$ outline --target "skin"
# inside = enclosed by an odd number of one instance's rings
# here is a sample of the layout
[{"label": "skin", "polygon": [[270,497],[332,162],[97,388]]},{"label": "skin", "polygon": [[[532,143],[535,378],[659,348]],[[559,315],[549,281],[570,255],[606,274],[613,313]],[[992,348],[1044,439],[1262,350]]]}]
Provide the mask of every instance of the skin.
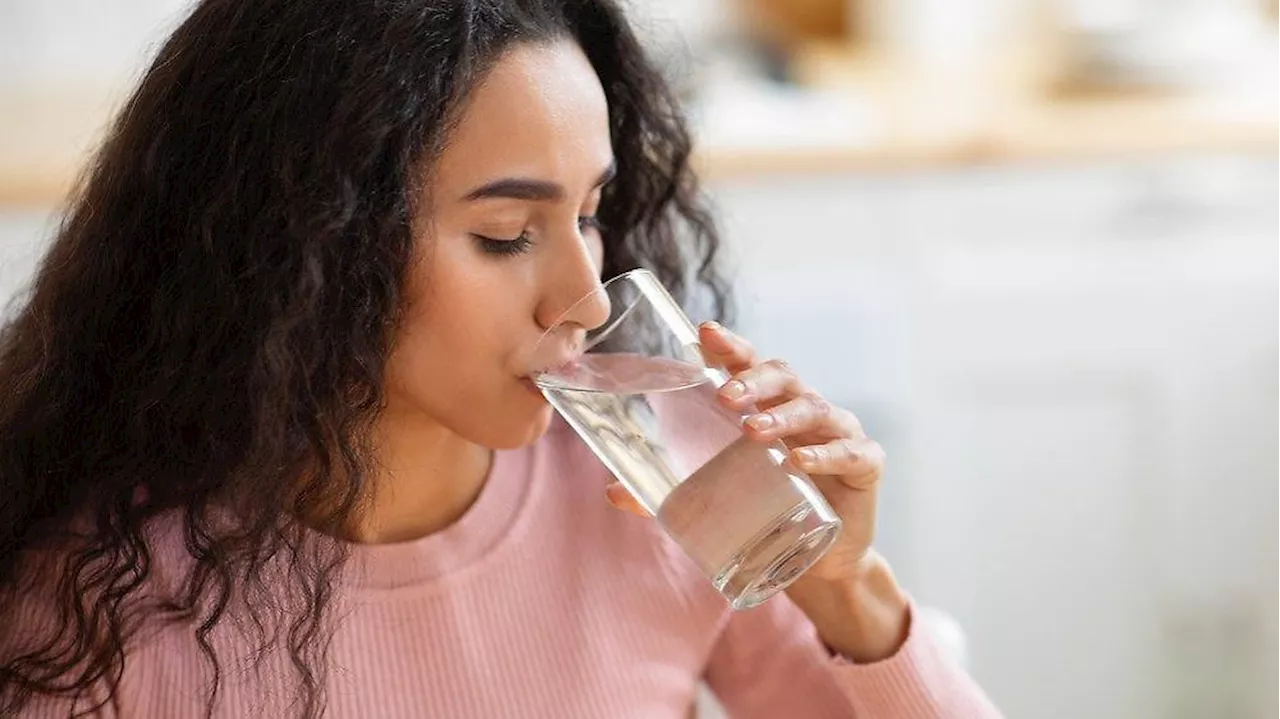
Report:
[{"label": "skin", "polygon": [[[433,168],[414,228],[419,254],[407,281],[408,307],[387,366],[386,406],[375,433],[380,471],[372,502],[352,532],[355,542],[394,542],[424,536],[456,522],[476,498],[485,481],[494,448],[519,447],[534,441],[547,429],[553,412],[526,377],[551,360],[532,350],[549,327],[557,327],[549,342],[567,355],[588,330],[606,321],[608,308],[602,301],[576,302],[599,287],[602,247],[593,216],[612,165],[606,98],[592,67],[575,43],[518,46],[502,57],[471,95],[453,137]],[[863,431],[855,416],[817,396],[785,363],[759,360],[748,342],[717,324],[700,328],[702,344],[735,376],[719,393],[723,404],[737,410],[753,403],[764,410],[746,420],[748,436],[763,442],[781,439],[791,447],[793,461],[808,472],[846,524],[836,547],[787,590],[831,648],[859,662],[892,656],[905,638],[909,613],[906,598],[883,559],[871,549],[883,452]],[[644,513],[616,483],[606,490],[606,499],[623,510]]]}]

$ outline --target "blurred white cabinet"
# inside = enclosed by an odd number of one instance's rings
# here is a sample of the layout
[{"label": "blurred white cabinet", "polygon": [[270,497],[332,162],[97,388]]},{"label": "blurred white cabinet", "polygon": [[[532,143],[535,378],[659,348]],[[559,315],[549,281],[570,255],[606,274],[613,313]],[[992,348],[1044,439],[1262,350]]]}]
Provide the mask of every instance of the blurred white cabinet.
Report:
[{"label": "blurred white cabinet", "polygon": [[[909,507],[918,531],[912,538],[921,591],[961,616],[974,638],[975,665],[1003,667],[985,680],[1015,714],[1048,717],[1265,717],[1229,682],[1192,689],[1211,672],[1262,679],[1272,644],[1253,644],[1276,609],[1276,293],[1274,252],[1149,246],[1050,258],[972,257],[923,266],[913,351],[919,388],[910,404],[914,466]],[[1213,629],[1232,624],[1253,628],[1225,635]],[[1219,646],[1203,645],[1208,634]]]},{"label": "blurred white cabinet", "polygon": [[921,600],[953,612],[968,634],[972,669],[1009,716],[1113,719],[1274,716],[1277,488],[1277,247],[1275,161],[1232,158],[1188,158],[1144,164],[956,172],[879,178],[839,177],[724,183],[715,193],[741,260],[747,329],[766,353],[784,355],[828,394],[858,411],[891,451],[881,532],[883,547]]}]

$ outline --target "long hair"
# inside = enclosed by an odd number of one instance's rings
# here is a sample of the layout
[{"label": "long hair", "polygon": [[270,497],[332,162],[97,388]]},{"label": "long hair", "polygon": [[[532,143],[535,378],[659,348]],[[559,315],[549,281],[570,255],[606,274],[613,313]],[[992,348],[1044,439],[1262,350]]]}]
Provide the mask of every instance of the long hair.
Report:
[{"label": "long hair", "polygon": [[[470,89],[512,44],[568,39],[581,45],[606,91],[617,173],[600,206],[607,275],[647,266],[683,301],[709,300],[713,317],[728,312],[729,292],[714,268],[718,239],[689,168],[690,140],[674,96],[649,61],[618,8],[608,0],[204,0],[169,38],[124,107],[81,181],[50,249],[0,337],[0,613],[9,617],[34,585],[46,587],[41,627],[0,624],[0,715],[13,715],[40,694],[99,704],[114,693],[144,617],[190,629],[211,670],[206,712],[214,712],[221,671],[210,633],[228,617],[233,594],[246,597],[261,646],[281,646],[293,662],[299,715],[322,713],[332,593],[347,557],[342,544],[314,538],[340,534],[370,493],[370,430],[383,402],[382,381],[413,251],[410,223],[424,172],[442,148]],[[160,515],[176,516],[189,561],[162,601],[144,606],[157,561],[148,534]],[[274,599],[281,594],[300,599],[302,608]],[[269,562],[280,562],[286,571],[263,573]]]}]

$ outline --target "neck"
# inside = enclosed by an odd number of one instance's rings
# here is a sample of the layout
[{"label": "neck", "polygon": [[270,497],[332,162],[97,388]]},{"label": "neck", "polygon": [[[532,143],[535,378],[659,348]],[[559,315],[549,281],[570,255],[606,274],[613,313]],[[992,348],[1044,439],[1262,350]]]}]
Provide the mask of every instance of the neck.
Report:
[{"label": "neck", "polygon": [[457,521],[476,500],[487,478],[492,456],[492,451],[464,439],[420,412],[387,408],[375,429],[378,470],[371,501],[351,529],[349,539],[362,543],[388,543],[412,540],[437,532]]}]

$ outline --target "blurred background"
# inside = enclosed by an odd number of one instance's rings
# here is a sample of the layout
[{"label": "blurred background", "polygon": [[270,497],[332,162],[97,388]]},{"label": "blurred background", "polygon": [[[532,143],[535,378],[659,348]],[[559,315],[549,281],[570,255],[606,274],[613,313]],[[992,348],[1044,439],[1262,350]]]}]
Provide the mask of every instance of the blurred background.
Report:
[{"label": "blurred background", "polygon": [[[645,37],[678,86],[696,130],[699,166],[724,225],[742,306],[739,324],[768,354],[784,355],[832,399],[855,410],[890,453],[879,545],[920,601],[951,613],[965,630],[970,668],[1009,717],[1221,719],[1277,716],[1278,488],[1277,364],[1277,5],[1268,0],[636,0],[630,4]],[[187,0],[0,0],[0,302],[21,291],[55,223],[74,175],[148,59],[188,6]]]}]

